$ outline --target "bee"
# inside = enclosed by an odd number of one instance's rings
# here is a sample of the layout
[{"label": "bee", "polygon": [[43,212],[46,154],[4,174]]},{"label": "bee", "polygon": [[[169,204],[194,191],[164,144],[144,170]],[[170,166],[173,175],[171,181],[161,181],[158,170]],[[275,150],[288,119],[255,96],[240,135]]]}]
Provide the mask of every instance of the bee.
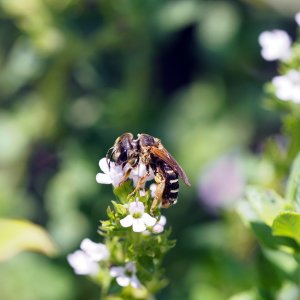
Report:
[{"label": "bee", "polygon": [[146,167],[146,172],[144,176],[140,178],[135,189],[132,194],[136,193],[144,184],[150,175],[150,170],[152,170],[155,176],[154,179],[157,185],[154,199],[150,210],[151,214],[157,206],[161,203],[162,207],[167,208],[176,203],[177,201],[179,189],[179,183],[178,178],[181,177],[186,185],[191,186],[187,176],[182,168],[161,143],[159,139],[147,134],[138,134],[138,139],[133,139],[133,135],[130,133],[125,133],[116,139],[114,146],[109,150],[112,150],[111,156],[117,165],[122,165],[123,169],[128,162],[131,167],[126,172],[122,181],[123,182],[127,180],[132,169],[136,167],[141,161]]},{"label": "bee", "polygon": [[[178,177],[180,176],[183,180],[186,185],[191,186],[188,178],[183,169],[162,144],[159,139],[147,134],[139,134],[138,138],[140,150],[140,159],[144,164],[152,169],[154,173],[155,177],[155,181],[157,185],[155,196],[150,211],[152,212],[160,202],[163,208],[167,208],[176,203],[177,201],[179,189],[179,184]],[[143,182],[143,178],[139,181]]]}]

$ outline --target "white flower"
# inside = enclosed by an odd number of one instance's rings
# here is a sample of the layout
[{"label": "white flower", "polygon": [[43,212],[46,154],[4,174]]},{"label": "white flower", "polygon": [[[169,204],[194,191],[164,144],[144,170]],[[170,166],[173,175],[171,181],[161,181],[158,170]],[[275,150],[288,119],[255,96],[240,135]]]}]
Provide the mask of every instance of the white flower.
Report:
[{"label": "white flower", "polygon": [[128,215],[124,218],[120,220],[121,226],[124,227],[128,227],[132,226],[133,231],[136,232],[142,232],[146,230],[146,226],[152,226],[156,223],[156,219],[152,217],[147,213],[144,212],[144,205],[142,202],[138,201],[138,197],[135,202],[130,203],[128,209],[130,214]]},{"label": "white flower", "polygon": [[115,277],[118,284],[123,287],[130,285],[135,288],[140,288],[141,284],[136,275],[136,267],[134,263],[133,262],[129,262],[124,266],[126,267],[111,267],[110,272],[111,277]]},{"label": "white flower", "polygon": [[108,164],[108,160],[105,158],[101,158],[99,162],[100,169],[105,173],[98,173],[96,176],[96,181],[101,184],[111,184],[115,187],[119,186],[119,185],[124,177],[124,171],[121,166],[116,165],[114,162],[109,162],[109,166]]},{"label": "white flower", "polygon": [[296,70],[291,70],[285,75],[281,76],[277,76],[273,78],[272,82],[275,88],[275,93],[278,98],[284,101],[290,100],[296,103],[300,103],[300,72]]},{"label": "white flower", "polygon": [[81,243],[80,248],[82,249],[76,251],[72,253],[67,256],[67,260],[74,270],[75,273],[79,275],[94,275],[98,273],[99,269],[98,262],[102,260],[107,260],[109,257],[109,252],[107,248],[104,244],[92,242],[90,239],[84,239]]},{"label": "white flower", "polygon": [[105,245],[101,243],[95,243],[89,239],[86,238],[81,242],[80,247],[93,261],[97,261],[106,260],[109,258],[109,252],[106,245]]},{"label": "white flower", "polygon": [[[116,165],[115,162],[110,161],[106,158],[102,158],[99,162],[100,169],[104,172],[102,173],[98,173],[96,176],[96,181],[101,184],[111,184],[115,187],[119,186],[123,179],[126,172],[130,167],[130,165],[126,164],[123,169],[121,165]],[[133,181],[134,186],[136,186],[138,181],[146,174],[146,168],[144,164],[143,163],[139,163],[137,167],[131,170],[129,177],[129,179],[132,179]],[[145,180],[148,181],[153,180],[154,176],[153,171],[150,168],[150,176]]]},{"label": "white flower", "polygon": [[297,23],[299,27],[300,25],[300,12],[298,12],[295,16],[295,20]]},{"label": "white flower", "polygon": [[[143,163],[139,163],[137,167],[133,169],[132,170],[129,176],[129,178],[133,180],[133,185],[136,186],[138,182],[146,173],[146,167]],[[154,179],[154,174],[152,170],[150,168],[150,175],[147,179],[147,181]]]},{"label": "white flower", "polygon": [[99,270],[99,266],[97,262],[92,260],[91,259],[85,252],[81,250],[77,250],[67,256],[67,260],[74,270],[75,273],[79,275],[95,275],[97,274]]},{"label": "white flower", "polygon": [[165,224],[166,226],[166,221],[167,221],[165,216],[161,215],[161,216],[158,222],[152,227],[152,231],[155,233],[159,234],[159,233],[163,232],[164,228]]},{"label": "white flower", "polygon": [[268,31],[262,32],[259,36],[259,43],[262,47],[261,52],[262,57],[266,60],[269,61],[277,60],[277,59],[281,60],[285,60],[289,58],[291,54],[291,47],[292,41],[288,34],[285,31],[281,30],[274,30],[272,31]]}]

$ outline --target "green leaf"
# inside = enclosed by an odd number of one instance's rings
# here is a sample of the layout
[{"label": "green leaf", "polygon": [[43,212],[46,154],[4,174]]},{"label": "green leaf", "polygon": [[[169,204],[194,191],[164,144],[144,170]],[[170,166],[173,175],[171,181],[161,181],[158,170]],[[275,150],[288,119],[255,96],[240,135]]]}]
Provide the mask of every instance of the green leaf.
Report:
[{"label": "green leaf", "polygon": [[297,211],[300,211],[300,152],[293,163],[291,173],[288,180],[286,194],[286,199],[288,199],[295,207]]},{"label": "green leaf", "polygon": [[296,273],[299,265],[294,256],[289,253],[288,253],[281,251],[265,248],[262,249],[264,255],[270,262],[288,275],[291,274]]},{"label": "green leaf", "polygon": [[284,236],[289,237],[297,241],[298,244],[300,244],[300,213],[292,212],[284,212],[275,218],[275,219],[272,226],[273,231],[273,235],[280,236]]},{"label": "green leaf", "polygon": [[285,115],[282,120],[283,124],[283,133],[287,136],[289,137],[289,141],[290,141],[288,149],[288,158],[292,159],[298,155],[300,146],[299,131],[300,133],[300,120],[297,113],[296,115],[295,112],[296,108],[294,107],[292,108],[293,114],[289,114]]},{"label": "green leaf", "polygon": [[253,208],[261,220],[265,223],[270,226],[272,225],[274,219],[279,213],[288,208],[288,202],[284,199],[279,196],[275,191],[271,190],[267,190],[255,187],[249,187],[246,192],[246,197]]},{"label": "green leaf", "polygon": [[116,196],[120,201],[120,202],[124,203],[128,202],[127,200],[128,196],[134,189],[132,185],[132,181],[126,181],[120,186],[114,189],[114,191],[113,191]]},{"label": "green leaf", "polygon": [[266,247],[274,249],[280,249],[284,251],[286,251],[290,253],[294,251],[299,251],[299,247],[298,246],[294,240],[287,237],[278,236],[274,236],[270,227],[263,223],[252,222],[251,221],[250,226],[252,230],[255,234],[260,244]]},{"label": "green leaf", "polygon": [[257,213],[249,202],[245,200],[242,200],[238,202],[237,207],[237,212],[240,216],[242,220],[245,224],[246,226],[250,226],[250,223],[253,222],[261,222],[260,219],[260,218]]},{"label": "green leaf", "polygon": [[121,204],[116,203],[118,202],[112,201],[111,201],[113,205],[116,212],[121,215],[125,215],[127,211],[125,207]]},{"label": "green leaf", "polygon": [[44,254],[49,256],[53,256],[56,252],[56,248],[50,238],[47,232],[41,227],[30,222],[25,220],[21,220],[5,219],[1,218],[0,221],[0,261],[9,259],[10,258],[22,251],[30,250],[40,252]]},{"label": "green leaf", "polygon": [[108,206],[107,210],[107,214],[109,218],[109,219],[113,219],[114,218],[114,214],[113,211],[112,211],[110,206]]}]

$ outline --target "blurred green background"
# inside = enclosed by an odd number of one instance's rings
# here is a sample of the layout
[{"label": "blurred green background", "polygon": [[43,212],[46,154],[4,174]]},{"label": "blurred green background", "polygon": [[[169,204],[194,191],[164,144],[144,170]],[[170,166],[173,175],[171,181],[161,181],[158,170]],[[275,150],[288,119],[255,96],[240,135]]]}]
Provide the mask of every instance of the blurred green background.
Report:
[{"label": "blurred green background", "polygon": [[[0,264],[0,300],[55,300],[99,299],[98,287],[86,278],[75,275],[66,260],[66,255],[78,247],[83,238],[88,237],[96,241],[102,241],[96,232],[99,219],[104,219],[112,196],[111,186],[98,185],[94,178],[99,171],[98,162],[122,132],[147,133],[160,138],[165,146],[182,165],[192,182],[192,189],[182,185],[178,204],[164,212],[173,231],[172,237],[178,240],[177,245],[166,257],[165,267],[170,283],[156,299],[220,300],[263,283],[254,262],[260,259],[260,251],[229,205],[237,194],[222,198],[224,185],[235,191],[235,184],[258,180],[259,176],[267,181],[272,170],[256,161],[255,154],[260,152],[265,137],[279,132],[279,116],[262,108],[263,84],[276,74],[277,63],[264,62],[261,57],[257,39],[260,32],[277,28],[285,29],[293,36],[296,26],[292,16],[300,9],[300,1],[266,1],[142,0],[117,1],[101,0],[0,0],[0,215],[6,218],[26,218],[47,228],[59,248],[59,256],[51,259],[39,254],[23,253]],[[230,181],[231,165],[221,168],[216,186],[204,194],[201,185],[203,175],[223,159],[237,162],[240,172]],[[220,195],[215,204],[208,197],[219,189]]]}]

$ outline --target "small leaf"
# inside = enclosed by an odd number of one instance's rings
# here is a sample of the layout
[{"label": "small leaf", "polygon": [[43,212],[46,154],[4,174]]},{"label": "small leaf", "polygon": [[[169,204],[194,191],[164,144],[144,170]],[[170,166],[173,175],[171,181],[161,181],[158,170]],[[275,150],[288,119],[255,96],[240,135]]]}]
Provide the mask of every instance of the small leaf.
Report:
[{"label": "small leaf", "polygon": [[110,206],[108,206],[107,210],[107,214],[110,219],[113,219],[114,218],[114,214],[113,211],[112,211]]},{"label": "small leaf", "polygon": [[56,248],[50,238],[47,232],[41,227],[30,222],[25,220],[21,220],[5,219],[1,218],[0,221],[0,230],[1,234],[0,239],[0,261],[9,259],[20,252],[28,250],[37,251],[49,256],[53,256],[56,252]]},{"label": "small leaf", "polygon": [[112,201],[111,201],[113,205],[116,212],[121,215],[125,215],[127,211],[125,207],[121,204],[116,203],[118,202]]},{"label": "small leaf", "polygon": [[288,180],[286,193],[286,197],[295,207],[297,211],[300,211],[300,152],[294,161],[292,168],[291,173]]},{"label": "small leaf", "polygon": [[249,187],[246,193],[246,196],[249,202],[263,222],[270,226],[272,225],[274,219],[279,213],[288,208],[288,204],[286,200],[280,197],[275,191],[271,190],[267,190],[261,189],[254,187]]},{"label": "small leaf", "polygon": [[295,240],[300,244],[300,215],[299,213],[291,212],[284,212],[275,218],[275,219],[272,226],[273,231],[273,235],[280,236],[284,236],[289,237]]},{"label": "small leaf", "polygon": [[125,203],[127,202],[128,195],[133,191],[132,181],[126,181],[120,186],[114,189],[114,193],[120,201],[120,202]]}]

